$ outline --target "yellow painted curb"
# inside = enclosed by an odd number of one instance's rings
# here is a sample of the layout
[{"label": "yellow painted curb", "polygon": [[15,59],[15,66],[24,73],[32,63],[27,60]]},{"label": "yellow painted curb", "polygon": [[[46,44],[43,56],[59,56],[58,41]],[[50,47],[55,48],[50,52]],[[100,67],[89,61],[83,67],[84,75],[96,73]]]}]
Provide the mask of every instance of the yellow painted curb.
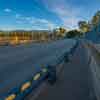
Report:
[{"label": "yellow painted curb", "polygon": [[28,83],[23,84],[21,88],[21,92],[25,91],[27,89],[31,86],[31,82],[26,82]]},{"label": "yellow painted curb", "polygon": [[7,100],[13,100],[17,97],[15,96],[17,95],[13,94],[4,99]]},{"label": "yellow painted curb", "polygon": [[33,80],[38,80],[40,78],[41,74],[40,73],[36,74],[33,78]]}]

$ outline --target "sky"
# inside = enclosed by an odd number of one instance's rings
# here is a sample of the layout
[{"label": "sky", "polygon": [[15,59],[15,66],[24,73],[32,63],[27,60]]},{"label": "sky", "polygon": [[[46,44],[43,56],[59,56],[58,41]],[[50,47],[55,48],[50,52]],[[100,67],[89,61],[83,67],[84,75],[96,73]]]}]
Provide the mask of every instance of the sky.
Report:
[{"label": "sky", "polygon": [[16,29],[23,30],[21,29],[28,30],[35,30],[48,29],[50,30],[59,27],[64,27],[69,29],[73,29],[78,27],[78,22],[82,20],[83,22],[83,20],[87,21],[91,19],[94,14],[95,14],[97,10],[100,10],[100,0],[0,0],[0,30],[18,30]]}]

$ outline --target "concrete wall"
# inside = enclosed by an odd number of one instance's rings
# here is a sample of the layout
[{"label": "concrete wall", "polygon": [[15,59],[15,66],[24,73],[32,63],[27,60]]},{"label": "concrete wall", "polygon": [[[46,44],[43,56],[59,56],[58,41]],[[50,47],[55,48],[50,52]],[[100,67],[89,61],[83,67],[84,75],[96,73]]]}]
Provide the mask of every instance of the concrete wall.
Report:
[{"label": "concrete wall", "polygon": [[90,77],[91,79],[90,84],[92,84],[93,90],[97,99],[98,100],[100,100],[100,65],[99,64],[100,60],[99,56],[100,52],[96,49],[94,45],[89,43],[87,46],[87,48],[89,60],[90,73]]}]

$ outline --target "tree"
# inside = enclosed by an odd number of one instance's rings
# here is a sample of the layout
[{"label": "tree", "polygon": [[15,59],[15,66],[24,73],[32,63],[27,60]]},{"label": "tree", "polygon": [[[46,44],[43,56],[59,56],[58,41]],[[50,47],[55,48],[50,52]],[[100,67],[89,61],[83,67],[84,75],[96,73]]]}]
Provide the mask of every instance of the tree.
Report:
[{"label": "tree", "polygon": [[90,27],[89,23],[88,23],[85,21],[81,21],[78,23],[80,31],[84,33],[90,31]]},{"label": "tree", "polygon": [[97,11],[97,12],[93,17],[91,21],[92,27],[96,29],[97,31],[98,26],[100,23],[100,11]]},{"label": "tree", "polygon": [[82,32],[81,32],[77,30],[72,30],[68,32],[67,31],[66,37],[68,38],[81,37],[82,36]]},{"label": "tree", "polygon": [[53,32],[55,38],[57,39],[65,37],[66,29],[62,27],[61,27],[54,29]]},{"label": "tree", "polygon": [[59,29],[60,34],[61,33],[65,33],[66,31],[67,30],[61,27]]},{"label": "tree", "polygon": [[62,27],[61,27],[57,30],[59,30],[59,35],[60,37],[64,37],[66,32],[66,29]]}]

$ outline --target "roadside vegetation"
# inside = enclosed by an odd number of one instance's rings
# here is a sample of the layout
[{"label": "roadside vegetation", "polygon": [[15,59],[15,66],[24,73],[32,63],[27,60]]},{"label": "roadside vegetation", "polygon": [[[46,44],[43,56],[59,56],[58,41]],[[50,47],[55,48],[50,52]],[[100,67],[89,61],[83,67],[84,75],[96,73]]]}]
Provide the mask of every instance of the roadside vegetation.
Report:
[{"label": "roadside vegetation", "polygon": [[16,44],[25,43],[36,42],[40,41],[39,42],[45,41],[56,40],[66,38],[78,38],[82,37],[86,34],[93,29],[95,29],[95,31],[98,31],[98,26],[100,23],[100,11],[97,11],[95,15],[94,15],[90,21],[79,21],[78,25],[79,27],[78,29],[70,30],[69,30],[65,28],[61,27],[51,30],[37,30],[27,31],[23,30],[7,31],[0,31],[0,45],[9,44]]}]

